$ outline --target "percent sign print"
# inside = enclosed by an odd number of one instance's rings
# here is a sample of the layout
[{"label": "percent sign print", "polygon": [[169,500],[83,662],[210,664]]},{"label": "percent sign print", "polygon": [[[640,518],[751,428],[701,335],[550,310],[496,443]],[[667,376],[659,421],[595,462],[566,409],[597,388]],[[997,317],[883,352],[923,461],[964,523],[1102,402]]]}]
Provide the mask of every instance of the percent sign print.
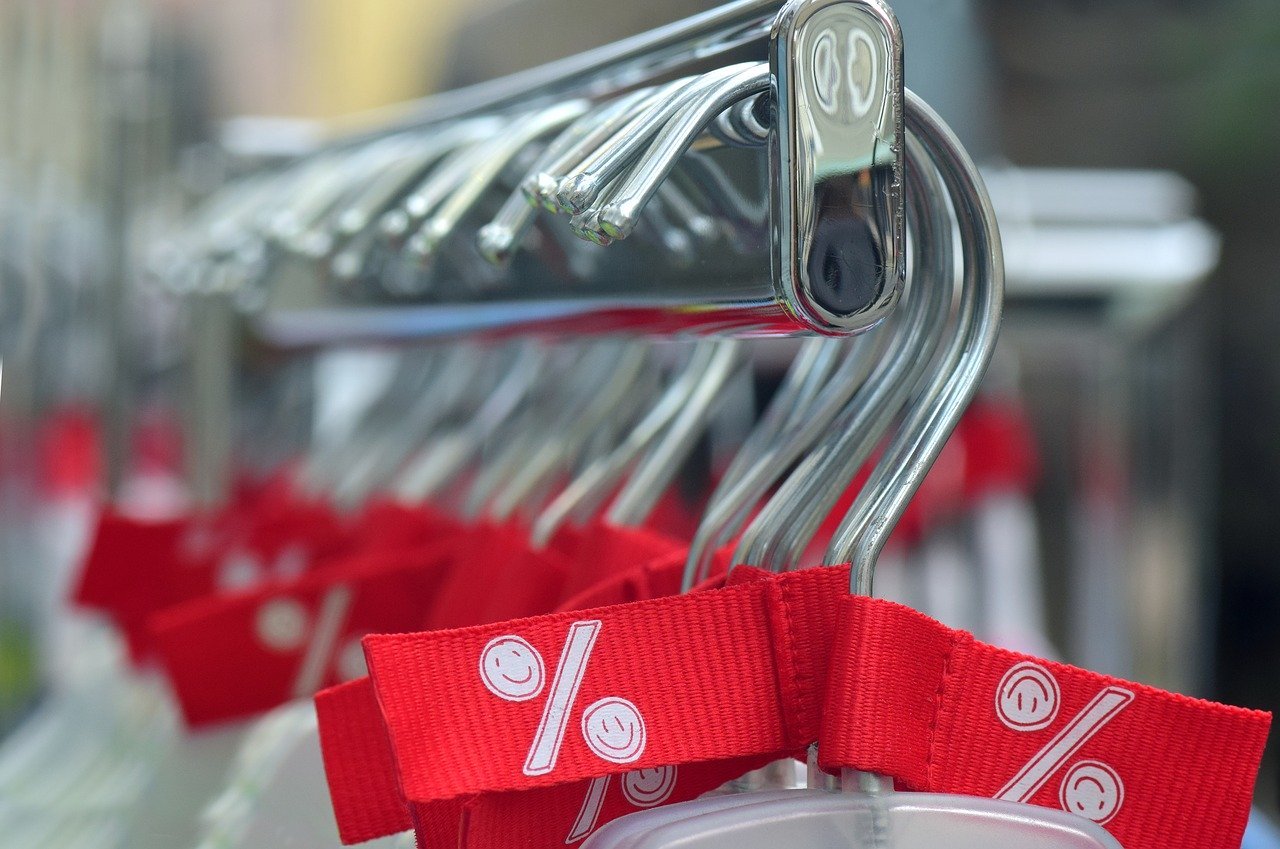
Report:
[{"label": "percent sign print", "polygon": [[333,587],[325,594],[313,619],[302,602],[287,596],[273,597],[258,608],[255,618],[255,635],[262,645],[274,651],[289,652],[306,647],[290,692],[293,698],[310,697],[322,687],[330,664],[336,660],[341,674],[346,680],[364,673],[362,667],[363,658],[358,635],[349,639],[339,652],[335,653],[354,599],[354,590],[348,585],[340,584]]},{"label": "percent sign print", "polygon": [[[1002,800],[1026,802],[1094,736],[1135,699],[1134,693],[1121,687],[1109,686],[1102,690],[1024,765],[995,797]],[[1002,723],[1012,730],[1023,732],[1035,731],[1048,727],[1057,716],[1060,696],[1058,683],[1049,670],[1039,664],[1024,662],[1015,665],[1003,676],[996,692],[996,712]],[[1085,760],[1070,766],[1061,782],[1058,798],[1063,809],[1100,823],[1108,822],[1122,807],[1125,788],[1119,775],[1112,767],[1097,761]]]},{"label": "percent sign print", "polygon": [[[622,792],[625,799],[635,808],[648,808],[662,804],[673,794],[678,777],[678,768],[673,765],[639,769],[626,773],[622,778]],[[602,809],[611,779],[610,775],[593,779],[590,783],[581,808],[565,841],[566,845],[571,844],[587,837],[593,832]]]},{"label": "percent sign print", "polygon": [[[523,769],[524,774],[531,776],[547,774],[554,769],[589,660],[602,626],[600,620],[581,620],[570,625],[567,639]],[[528,641],[516,635],[504,635],[489,641],[479,656],[479,672],[482,682],[491,693],[507,701],[528,701],[541,693],[545,683],[545,664],[540,653]],[[621,764],[633,762],[642,755],[648,739],[643,716],[634,704],[622,697],[608,696],[591,704],[582,712],[581,733],[589,749],[603,760]]]}]

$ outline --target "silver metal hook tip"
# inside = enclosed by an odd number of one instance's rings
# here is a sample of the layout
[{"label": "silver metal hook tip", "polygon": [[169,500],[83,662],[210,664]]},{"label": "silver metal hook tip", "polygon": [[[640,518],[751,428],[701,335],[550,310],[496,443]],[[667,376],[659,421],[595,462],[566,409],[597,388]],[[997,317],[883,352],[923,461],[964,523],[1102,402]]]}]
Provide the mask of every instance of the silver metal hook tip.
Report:
[{"label": "silver metal hook tip", "polygon": [[531,176],[521,185],[526,197],[532,205],[544,207],[552,211],[561,211],[556,196],[559,181],[552,175],[545,172],[540,172]]},{"label": "silver metal hook tip", "polygon": [[576,214],[580,213],[587,209],[595,199],[598,193],[598,180],[586,174],[578,174],[561,180],[556,191],[556,200],[561,207],[567,209]]},{"label": "silver metal hook tip", "polygon": [[446,220],[439,218],[433,218],[421,228],[414,242],[415,246],[414,250],[421,253],[425,256],[429,256],[435,253],[450,233],[452,228]]},{"label": "silver metal hook tip", "polygon": [[299,253],[311,259],[319,260],[328,255],[333,248],[333,240],[326,234],[312,231],[305,234],[299,238],[296,246]]},{"label": "silver metal hook tip", "polygon": [[400,210],[394,210],[387,213],[380,219],[379,230],[384,237],[394,240],[401,238],[407,233],[410,223],[409,215]]},{"label": "silver metal hook tip", "polygon": [[609,236],[615,239],[625,239],[634,229],[638,219],[637,211],[629,204],[620,204],[614,203],[606,206],[601,210],[598,219],[600,229]]},{"label": "silver metal hook tip", "polygon": [[489,263],[500,266],[508,263],[511,257],[514,239],[514,235],[510,228],[501,225],[490,223],[481,228],[477,233],[476,242],[478,251]]},{"label": "silver metal hook tip", "polygon": [[611,244],[613,240],[603,233],[581,226],[570,224],[570,231],[577,237],[581,239],[603,247]]},{"label": "silver metal hook tip", "polygon": [[350,209],[343,212],[340,216],[337,225],[338,231],[344,235],[354,235],[365,228],[368,224],[368,216],[359,210],[354,209]]},{"label": "silver metal hook tip", "polygon": [[362,264],[360,256],[355,251],[343,251],[336,256],[330,264],[331,275],[340,281],[347,282],[353,281],[359,276]]},{"label": "silver metal hook tip", "polygon": [[409,238],[404,247],[404,253],[412,262],[420,268],[426,267],[430,262],[433,256],[434,244],[425,231],[419,231]]}]

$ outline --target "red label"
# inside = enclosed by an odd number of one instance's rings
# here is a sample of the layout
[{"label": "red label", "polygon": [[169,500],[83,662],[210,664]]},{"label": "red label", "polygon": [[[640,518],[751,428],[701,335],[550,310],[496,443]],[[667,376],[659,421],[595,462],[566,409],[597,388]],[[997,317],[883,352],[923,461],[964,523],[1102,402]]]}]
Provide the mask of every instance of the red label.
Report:
[{"label": "red label", "polygon": [[903,788],[994,797],[1064,809],[1103,824],[1128,847],[1238,847],[1270,716],[1200,701],[988,646],[897,604],[847,595],[847,567],[771,575],[748,569],[734,573],[743,583],[720,590],[448,631],[366,638],[364,643],[396,778],[422,839],[477,847],[517,835],[529,844],[560,845],[608,819],[638,808],[637,799],[664,805],[703,785],[680,776],[702,775],[709,790],[741,766],[798,751],[815,739],[827,768],[853,767],[891,775]]}]

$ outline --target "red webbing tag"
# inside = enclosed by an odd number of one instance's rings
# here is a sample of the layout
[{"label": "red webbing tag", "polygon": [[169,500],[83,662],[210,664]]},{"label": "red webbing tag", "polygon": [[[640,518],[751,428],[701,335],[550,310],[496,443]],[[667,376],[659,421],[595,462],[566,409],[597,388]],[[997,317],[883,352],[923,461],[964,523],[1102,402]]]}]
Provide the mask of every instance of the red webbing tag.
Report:
[{"label": "red webbing tag", "polygon": [[962,436],[964,448],[963,504],[970,504],[993,491],[1030,492],[1040,472],[1040,459],[1035,440],[1035,434],[1024,409],[1008,400],[980,399],[970,405],[960,423],[958,433]]},{"label": "red webbing tag", "polygon": [[427,504],[408,505],[389,500],[375,499],[366,505],[351,536],[349,550],[356,553],[374,548],[402,548],[428,544],[444,538],[452,539],[462,532],[463,525],[460,521]]},{"label": "red webbing tag", "polygon": [[890,775],[908,789],[985,796],[1063,809],[1102,823],[1128,849],[1239,847],[1251,800],[1253,783],[1270,723],[1269,714],[1206,702],[987,645],[898,604],[866,598],[844,598],[819,751],[826,769],[849,767]]},{"label": "red webbing tag", "polygon": [[655,805],[698,794],[677,776],[696,768],[712,787],[733,775],[717,758],[756,756],[767,760],[811,740],[824,714],[820,750],[828,768],[854,767],[893,775],[905,788],[989,796],[1063,808],[1104,823],[1130,849],[1172,845],[1213,848],[1238,845],[1269,720],[1267,714],[1210,704],[984,645],[903,606],[847,595],[847,569],[817,569],[776,577],[746,569],[733,574],[752,582],[712,592],[432,634],[366,638],[365,644],[401,786],[410,798],[414,824],[424,844],[483,848],[495,841],[555,846],[640,805],[621,791],[628,773],[637,798],[657,798],[674,775],[673,792]]},{"label": "red webbing tag", "polygon": [[259,589],[203,598],[167,609],[151,618],[153,641],[188,723],[194,726],[253,715],[293,699],[313,695],[319,688],[364,674],[359,640],[370,632],[421,627],[423,602],[437,589],[453,546],[447,541],[411,550],[375,552],[338,562],[294,581],[273,583]]},{"label": "red webbing tag", "polygon": [[[597,778],[549,788],[472,797],[463,806],[458,799],[410,805],[420,846],[481,847],[500,836],[523,845],[575,843],[588,836],[593,827],[639,808],[691,799],[764,764],[793,754],[787,751],[773,751],[732,759],[630,770],[613,782]],[[781,579],[760,570],[741,568],[733,573],[733,583],[768,581],[769,607],[774,630],[792,627],[795,621],[811,622],[822,646],[834,628],[834,606],[820,602],[834,597],[826,584],[843,587],[848,577],[831,575],[815,582],[816,574]],[[825,651],[805,646],[795,651],[796,657],[771,658],[779,668],[778,680],[788,682],[789,699],[797,704],[793,716],[814,718],[821,697],[820,686],[805,686],[802,694],[796,682],[821,683],[826,671],[814,667],[814,660],[825,656]],[[357,792],[344,789],[355,784],[351,757],[343,757],[343,773],[335,780],[335,770],[327,770],[338,807],[340,797],[354,799]],[[380,820],[378,832],[383,834],[398,830],[403,820],[392,814]],[[797,731],[798,736],[808,739],[817,734],[816,719]],[[353,826],[341,830],[364,839],[378,834]],[[702,591],[720,584],[721,577],[695,588]],[[794,639],[781,639],[775,644],[795,649]],[[373,769],[377,758],[366,758],[361,766]],[[684,567],[671,561],[673,578]],[[320,694],[318,702],[331,694]],[[322,718],[322,739],[326,731]],[[376,807],[385,808],[385,799]]]},{"label": "red webbing tag", "polygon": [[345,844],[358,843],[408,830],[414,826],[399,790],[393,758],[369,677],[364,677],[321,691],[315,698],[321,748],[329,791],[341,841]]},{"label": "red webbing tag", "polygon": [[532,551],[528,546],[527,533],[514,524],[483,524],[466,530],[457,553],[458,567],[452,570],[427,608],[423,621],[431,628],[457,627],[527,615],[531,611],[550,610],[558,600],[568,568],[566,558],[557,550]]},{"label": "red webbing tag", "polygon": [[147,622],[150,616],[164,609],[227,589],[242,589],[265,580],[294,578],[322,564],[350,545],[353,535],[327,506],[296,500],[279,486],[256,493],[218,513],[159,521],[134,519],[108,510],[101,515],[73,597],[78,604],[108,613],[127,638],[132,656],[140,661],[152,652]]},{"label": "red webbing tag", "polygon": [[481,793],[543,787],[636,770],[794,750],[816,737],[819,700],[836,603],[848,580],[848,568],[805,570],[708,592],[441,632],[365,637],[365,651],[405,797],[421,802],[462,798]]},{"label": "red webbing tag", "polygon": [[[315,699],[330,796],[344,843],[357,843],[409,829],[408,814],[393,773],[396,769],[370,679],[362,679],[317,693]],[[656,561],[619,572],[561,604],[561,610],[575,610],[677,594],[685,567],[685,552],[676,552]],[[420,811],[417,819],[435,824],[436,833],[446,822],[454,837],[448,845],[457,845],[458,810],[455,804],[451,814]],[[580,533],[565,536],[559,533],[553,548],[564,548],[564,543],[581,544]],[[717,576],[694,589],[711,589],[724,582]],[[716,559],[721,572],[728,561],[726,553]],[[471,811],[479,818],[486,813]]]},{"label": "red webbing tag", "polygon": [[[676,595],[681,592],[688,550],[678,550],[656,558],[636,567],[619,571],[567,599],[557,607],[556,611],[570,611],[621,604]],[[732,555],[732,546],[718,552],[713,560],[708,579],[689,590],[696,591],[722,587]]]},{"label": "red webbing tag", "polygon": [[78,578],[72,598],[78,605],[108,614],[125,635],[133,658],[139,661],[146,653],[146,618],[156,610],[209,592],[215,584],[215,563],[208,546],[200,545],[200,537],[212,534],[213,528],[203,535],[190,517],[158,521],[138,520],[107,510],[99,516],[93,539]]},{"label": "red webbing tag", "polygon": [[563,589],[564,597],[571,597],[586,590],[635,564],[645,564],[655,559],[687,550],[687,545],[657,532],[643,528],[621,527],[601,521],[588,526],[578,542]]}]

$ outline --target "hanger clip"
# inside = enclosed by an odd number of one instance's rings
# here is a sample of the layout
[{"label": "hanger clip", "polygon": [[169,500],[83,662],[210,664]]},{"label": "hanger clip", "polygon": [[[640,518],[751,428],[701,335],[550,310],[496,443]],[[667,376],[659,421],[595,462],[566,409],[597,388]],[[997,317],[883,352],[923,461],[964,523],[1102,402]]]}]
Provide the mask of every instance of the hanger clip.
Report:
[{"label": "hanger clip", "polygon": [[872,326],[892,310],[905,282],[903,196],[903,46],[899,26],[891,11],[877,0],[792,0],[780,12],[771,31],[770,64],[777,95],[775,130],[770,136],[770,163],[772,180],[773,276],[782,298],[806,323],[836,333]]}]

